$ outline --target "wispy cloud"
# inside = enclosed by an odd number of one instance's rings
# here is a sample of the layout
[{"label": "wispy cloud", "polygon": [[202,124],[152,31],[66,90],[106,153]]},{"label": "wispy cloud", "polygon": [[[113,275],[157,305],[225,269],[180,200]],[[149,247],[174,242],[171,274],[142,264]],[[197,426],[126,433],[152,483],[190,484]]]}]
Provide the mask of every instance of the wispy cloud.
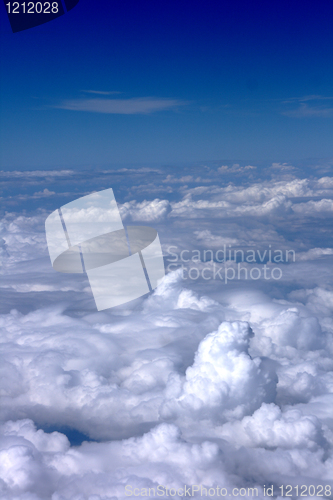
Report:
[{"label": "wispy cloud", "polygon": [[282,111],[281,114],[287,116],[296,118],[313,117],[321,117],[325,118],[329,117],[333,117],[333,107],[328,105],[327,101],[332,101],[333,97],[328,96],[314,95],[310,95],[297,98],[291,98],[283,102],[283,104],[299,104],[297,108]]},{"label": "wispy cloud", "polygon": [[310,106],[304,103],[302,103],[297,109],[285,111],[281,113],[286,116],[298,118],[309,117],[333,117],[333,107],[328,107]]},{"label": "wispy cloud", "polygon": [[82,111],[109,114],[147,114],[158,111],[172,109],[176,108],[183,105],[188,104],[186,101],[164,98],[145,97],[143,98],[119,99],[105,99],[101,98],[65,100],[60,104],[53,107],[75,111]]},{"label": "wispy cloud", "polygon": [[38,177],[42,178],[59,177],[65,177],[75,175],[77,175],[77,172],[73,170],[37,170],[33,171],[0,171],[0,176],[3,178],[24,178],[22,179]]},{"label": "wispy cloud", "polygon": [[102,95],[109,95],[120,94],[123,92],[117,91],[108,91],[90,90],[82,90],[82,92],[86,93]]}]

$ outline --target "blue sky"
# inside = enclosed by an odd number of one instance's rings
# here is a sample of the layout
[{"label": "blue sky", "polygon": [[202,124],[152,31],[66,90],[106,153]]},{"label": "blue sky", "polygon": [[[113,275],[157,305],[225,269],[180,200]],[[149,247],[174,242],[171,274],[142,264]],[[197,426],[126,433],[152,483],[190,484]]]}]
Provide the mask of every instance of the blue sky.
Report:
[{"label": "blue sky", "polygon": [[3,6],[1,20],[2,43],[1,114],[2,139],[1,168],[7,170],[21,168],[87,167],[132,163],[170,163],[227,159],[250,161],[289,161],[307,158],[328,158],[332,156],[333,82],[333,65],[332,4],[328,2],[238,2],[186,2],[120,1],[96,3],[88,0],[80,0],[79,4],[67,14],[45,25],[13,34]]}]

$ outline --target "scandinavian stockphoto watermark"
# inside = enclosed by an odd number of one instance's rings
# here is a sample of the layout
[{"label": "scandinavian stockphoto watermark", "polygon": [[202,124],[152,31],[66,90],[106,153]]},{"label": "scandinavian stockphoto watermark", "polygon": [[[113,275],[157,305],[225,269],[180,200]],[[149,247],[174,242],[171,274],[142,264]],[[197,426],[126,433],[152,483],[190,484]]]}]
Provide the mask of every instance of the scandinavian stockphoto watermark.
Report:
[{"label": "scandinavian stockphoto watermark", "polygon": [[[137,487],[127,484],[125,487],[125,495],[129,497],[150,497],[154,498],[159,497],[172,497],[176,498],[193,497],[256,497],[259,495],[259,491],[257,487],[239,487],[229,488],[216,485],[212,487],[201,485],[184,485],[177,488],[160,485],[156,487]],[[302,485],[293,484],[293,485],[275,485],[264,485],[260,488],[260,496],[269,497],[296,497],[300,496],[305,497],[332,497],[332,487],[330,484]]]},{"label": "scandinavian stockphoto watermark", "polygon": [[[99,311],[127,303],[154,290],[165,274],[165,269],[161,245],[156,229],[145,226],[124,226],[111,188],[93,193],[73,201],[52,212],[45,221],[46,238],[52,266],[57,271],[64,273],[86,273],[95,300],[96,306]],[[225,245],[218,249],[179,249],[175,246],[169,246],[165,257],[168,273],[181,267],[183,280],[219,280],[226,283],[236,280],[281,280],[283,273],[281,265],[295,262],[296,255],[294,250],[273,249],[270,244],[267,249],[241,249]]]},{"label": "scandinavian stockphoto watermark", "polygon": [[45,221],[46,238],[50,257],[53,268],[57,271],[64,273],[83,273],[87,274],[98,311],[127,303],[142,296],[156,288],[160,279],[164,277],[165,273],[162,251],[159,238],[156,230],[150,227],[142,226],[128,226],[124,228],[112,188],[96,192],[73,201],[52,212]]},{"label": "scandinavian stockphoto watermark", "polygon": [[244,250],[239,248],[234,248],[230,245],[225,244],[222,248],[216,249],[184,249],[180,250],[175,246],[171,246],[167,247],[166,264],[167,273],[177,269],[181,269],[183,280],[197,280],[201,278],[206,281],[215,280],[220,280],[226,284],[231,281],[240,280],[280,280],[284,274],[281,265],[296,261],[296,252],[291,249],[274,249],[271,244],[265,249],[253,248]]},{"label": "scandinavian stockphoto watermark", "polygon": [[258,488],[255,487],[251,488],[234,488],[230,490],[227,488],[219,486],[211,487],[206,487],[202,485],[186,485],[176,488],[159,485],[157,487],[143,488],[139,488],[128,484],[125,487],[125,496],[146,497],[176,497],[176,498],[204,496],[204,497],[229,496],[241,497],[248,496],[258,496]]}]

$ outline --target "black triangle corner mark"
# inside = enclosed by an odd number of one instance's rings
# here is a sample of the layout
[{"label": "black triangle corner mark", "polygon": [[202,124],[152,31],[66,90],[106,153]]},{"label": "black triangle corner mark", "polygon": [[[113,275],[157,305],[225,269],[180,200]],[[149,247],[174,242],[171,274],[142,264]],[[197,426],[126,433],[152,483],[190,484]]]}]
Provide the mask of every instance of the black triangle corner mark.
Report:
[{"label": "black triangle corner mark", "polygon": [[79,0],[63,0],[63,2],[67,11],[68,12],[74,8],[79,2]]}]

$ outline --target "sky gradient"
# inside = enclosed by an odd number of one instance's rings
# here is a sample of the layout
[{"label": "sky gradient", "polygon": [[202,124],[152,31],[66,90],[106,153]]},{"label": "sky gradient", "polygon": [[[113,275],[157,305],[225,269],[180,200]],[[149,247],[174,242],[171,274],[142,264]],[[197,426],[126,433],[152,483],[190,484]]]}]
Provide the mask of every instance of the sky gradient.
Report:
[{"label": "sky gradient", "polygon": [[12,34],[3,4],[1,20],[2,56],[1,97],[1,169],[26,168],[83,167],[124,163],[160,163],[230,159],[253,161],[287,161],[308,158],[328,158],[332,156],[333,82],[333,8],[331,2],[275,2],[271,3],[219,2],[188,2],[118,1],[97,3],[87,0],[81,0],[76,7],[60,18],[32,29]]}]

